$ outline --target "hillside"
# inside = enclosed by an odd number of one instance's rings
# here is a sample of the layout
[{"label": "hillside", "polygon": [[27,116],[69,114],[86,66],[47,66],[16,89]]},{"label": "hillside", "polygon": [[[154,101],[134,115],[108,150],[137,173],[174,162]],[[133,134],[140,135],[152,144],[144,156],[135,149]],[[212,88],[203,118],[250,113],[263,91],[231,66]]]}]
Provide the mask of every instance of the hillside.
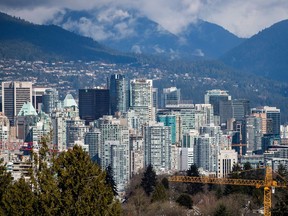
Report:
[{"label": "hillside", "polygon": [[263,76],[277,80],[288,81],[288,40],[287,42],[288,34],[288,20],[284,20],[275,24],[268,28],[260,32],[225,54],[221,59],[227,64],[235,68],[247,71],[253,73],[257,75]]},{"label": "hillside", "polygon": [[[78,34],[90,37],[112,48],[126,52],[142,53],[142,54],[167,56],[173,59],[177,58],[182,59],[216,58],[222,55],[229,50],[243,42],[244,40],[234,35],[220,26],[200,20],[190,24],[182,32],[175,34],[164,28],[158,23],[141,14],[135,10],[118,9],[116,12],[110,9],[103,8],[95,11],[75,11],[67,10],[58,14],[48,22],[62,27]],[[103,18],[104,14],[108,17]]]},{"label": "hillside", "polygon": [[12,17],[3,13],[0,13],[0,58],[4,59],[14,58],[26,60],[54,59],[71,60],[101,60],[111,62],[129,62],[134,61],[134,58],[117,53],[109,49],[89,38],[77,35],[54,25],[36,25],[17,18]]}]

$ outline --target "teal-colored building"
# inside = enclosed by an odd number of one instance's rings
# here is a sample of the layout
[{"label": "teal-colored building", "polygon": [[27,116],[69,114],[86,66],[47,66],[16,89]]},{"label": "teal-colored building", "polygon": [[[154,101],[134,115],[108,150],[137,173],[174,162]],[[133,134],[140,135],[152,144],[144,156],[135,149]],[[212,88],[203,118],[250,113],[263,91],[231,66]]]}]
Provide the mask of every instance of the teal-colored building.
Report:
[{"label": "teal-colored building", "polygon": [[164,123],[164,126],[170,126],[171,128],[171,138],[172,144],[175,144],[176,142],[176,116],[174,115],[168,114],[166,115],[158,115],[157,117],[157,121],[160,122]]}]

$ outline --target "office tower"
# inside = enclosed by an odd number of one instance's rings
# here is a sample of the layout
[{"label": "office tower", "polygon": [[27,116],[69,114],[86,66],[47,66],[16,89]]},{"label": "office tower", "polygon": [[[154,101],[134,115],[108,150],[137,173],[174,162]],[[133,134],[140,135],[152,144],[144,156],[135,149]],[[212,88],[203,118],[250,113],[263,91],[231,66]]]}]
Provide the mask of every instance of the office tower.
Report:
[{"label": "office tower", "polygon": [[64,112],[61,112],[56,110],[51,113],[51,119],[53,131],[52,134],[52,142],[55,146],[59,152],[61,152],[67,149],[66,146],[66,123],[67,117]]},{"label": "office tower", "polygon": [[235,149],[238,153],[240,155],[245,155],[247,151],[247,140],[246,125],[246,121],[244,120],[233,121],[233,126],[232,143],[232,149]]},{"label": "office tower", "polygon": [[115,111],[116,112],[126,113],[128,109],[129,105],[129,99],[128,82],[124,75],[118,74],[112,74],[109,80],[110,104],[111,114],[111,115],[115,115]]},{"label": "office tower", "polygon": [[231,96],[229,95],[227,91],[223,90],[215,89],[213,90],[211,90],[207,91],[204,98],[205,104],[212,104],[214,112],[214,113],[216,120],[215,124],[220,124],[220,118],[219,120],[220,112],[220,101],[229,101],[231,100]]},{"label": "office tower", "polygon": [[22,107],[22,105],[26,102],[32,102],[32,83],[30,82],[20,82],[16,81],[14,82],[2,82],[2,110],[5,116],[7,116],[10,122],[10,126],[14,126],[14,118],[18,113]]},{"label": "office tower", "polygon": [[219,110],[220,120],[220,124],[227,124],[227,120],[233,118],[236,120],[242,120],[246,118],[244,117],[250,115],[250,104],[249,100],[241,99],[234,99],[236,100],[220,101],[219,104]]},{"label": "office tower", "polygon": [[68,149],[73,147],[76,143],[78,141],[84,143],[85,134],[89,131],[89,129],[86,125],[85,127],[85,121],[78,118],[73,118],[69,120],[66,120],[66,145]]},{"label": "office tower", "polygon": [[213,106],[210,104],[195,104],[195,129],[198,130],[201,126],[214,124],[214,117]]},{"label": "office tower", "polygon": [[34,107],[37,112],[41,112],[40,111],[42,108],[43,100],[43,96],[45,93],[45,91],[49,88],[41,87],[32,87],[32,103]]},{"label": "office tower", "polygon": [[152,165],[156,172],[157,173],[166,172],[170,170],[171,170],[171,145],[172,147],[171,138],[171,127],[167,126],[166,125],[165,127],[163,123],[151,123],[150,121],[149,125],[145,125],[143,129],[144,133],[144,162],[145,166]]},{"label": "office tower", "polygon": [[92,160],[96,162],[100,165],[101,161],[100,160],[100,156],[101,138],[101,133],[100,129],[96,128],[91,128],[89,132],[86,133],[85,138],[85,145],[86,143],[89,147],[89,155]]},{"label": "office tower", "polygon": [[107,89],[79,89],[79,115],[81,119],[85,120],[85,123],[88,124],[91,122],[100,118],[104,115],[108,115],[109,113],[109,90]]},{"label": "office tower", "polygon": [[129,166],[130,168],[129,145],[129,131],[126,120],[113,118],[112,116],[105,116],[99,119],[96,124],[99,128],[101,132],[101,137],[102,141],[100,149],[100,153],[101,165],[102,169],[104,170],[110,165],[113,171],[115,182],[116,180],[117,188],[118,192],[123,192],[129,180],[130,173]]},{"label": "office tower", "polygon": [[0,151],[2,151],[5,147],[7,143],[8,142],[10,137],[9,138],[10,125],[9,120],[4,114],[0,112]]},{"label": "office tower", "polygon": [[260,117],[252,116],[248,116],[246,119],[246,124],[245,122],[247,137],[247,151],[251,151],[250,152],[254,151],[261,150],[261,138],[263,134],[262,131],[262,120]]},{"label": "office tower", "polygon": [[46,89],[42,97],[42,110],[47,114],[51,114],[53,110],[55,110],[57,107],[58,102],[59,104],[59,100],[58,91],[55,89]]},{"label": "office tower", "polygon": [[195,108],[181,108],[179,114],[180,114],[181,122],[181,131],[183,135],[191,130],[195,129]]},{"label": "office tower", "polygon": [[263,134],[269,134],[277,136],[280,136],[280,123],[281,119],[280,110],[275,107],[263,106],[265,107],[261,107],[253,108],[251,111],[253,116],[260,117],[262,120],[262,130]]},{"label": "office tower", "polygon": [[153,111],[153,103],[152,84],[152,80],[142,79],[135,79],[130,81],[130,108],[136,112],[147,117],[143,117],[143,119],[151,120],[155,120],[155,114]]},{"label": "office tower", "polygon": [[220,150],[218,154],[217,161],[218,159],[217,176],[219,178],[227,178],[228,176],[232,171],[234,165],[237,164],[238,160],[238,156],[236,151],[232,150]]},{"label": "office tower", "polygon": [[170,126],[171,128],[171,141],[173,145],[176,143],[176,129],[177,125],[176,120],[176,115],[168,114],[164,115],[158,115],[157,118],[157,122],[161,122],[165,125],[163,126]]},{"label": "office tower", "polygon": [[130,177],[132,177],[135,175],[139,173],[139,171],[143,170],[144,166],[144,143],[143,136],[140,136],[136,134],[130,134]]},{"label": "office tower", "polygon": [[199,136],[199,132],[196,130],[190,130],[190,131],[184,134],[183,135],[180,151],[180,168],[178,168],[182,171],[185,171],[189,169],[192,164],[194,164],[194,146],[196,141],[195,138]]},{"label": "office tower", "polygon": [[164,107],[166,107],[172,105],[178,105],[180,104],[181,96],[180,89],[178,89],[175,87],[171,87],[169,88],[164,88],[163,91],[163,95],[162,95],[164,102]]}]

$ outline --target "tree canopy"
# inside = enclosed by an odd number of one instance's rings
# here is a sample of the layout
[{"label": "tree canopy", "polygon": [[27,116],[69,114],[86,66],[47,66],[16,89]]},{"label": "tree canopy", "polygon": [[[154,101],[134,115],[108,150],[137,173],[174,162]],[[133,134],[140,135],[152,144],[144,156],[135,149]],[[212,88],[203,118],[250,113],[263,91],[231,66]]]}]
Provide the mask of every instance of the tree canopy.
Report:
[{"label": "tree canopy", "polygon": [[[33,168],[29,180],[22,178],[17,181],[9,183],[6,189],[0,186],[3,191],[3,195],[1,201],[2,212],[6,215],[100,215],[121,215],[121,205],[115,198],[111,186],[106,181],[106,172],[101,170],[99,166],[92,162],[88,154],[79,146],[75,146],[66,152],[61,153],[58,157],[54,157],[49,152],[45,144],[38,154],[33,154]],[[4,174],[0,172],[0,181],[3,181]]]}]

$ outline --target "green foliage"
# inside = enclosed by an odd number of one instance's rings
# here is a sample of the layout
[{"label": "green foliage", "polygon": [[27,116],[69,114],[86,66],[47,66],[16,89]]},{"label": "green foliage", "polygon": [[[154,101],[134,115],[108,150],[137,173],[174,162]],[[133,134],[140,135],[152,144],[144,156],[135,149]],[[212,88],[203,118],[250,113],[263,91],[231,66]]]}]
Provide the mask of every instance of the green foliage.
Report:
[{"label": "green foliage", "polygon": [[146,195],[150,196],[153,192],[157,182],[157,179],[155,171],[153,170],[153,166],[150,164],[149,164],[144,173],[144,175],[141,182],[141,185],[144,190],[146,194]]},{"label": "green foliage", "polygon": [[113,192],[114,196],[117,196],[118,194],[117,190],[117,186],[113,176],[113,171],[111,165],[109,165],[106,169],[106,184],[110,186]]},{"label": "green foliage", "polygon": [[217,216],[232,216],[232,214],[228,211],[226,206],[222,204],[220,204],[216,209],[214,214],[212,215]]},{"label": "green foliage", "polygon": [[[74,145],[73,149],[59,155],[59,157],[55,160],[53,168],[55,170],[58,181],[58,188],[60,189],[61,193],[62,214],[67,215],[118,215],[121,210],[119,203],[114,200],[113,192],[109,185],[106,184],[105,173],[101,171],[100,167],[96,164],[92,162],[88,154],[83,151],[81,147]],[[64,208],[68,206],[70,208]]]},{"label": "green foliage", "polygon": [[191,199],[190,195],[186,194],[182,194],[177,198],[176,202],[180,205],[185,207],[189,209],[192,209],[193,203],[192,199]]},{"label": "green foliage", "polygon": [[24,178],[21,178],[13,184],[9,185],[7,189],[6,189],[2,199],[5,215],[17,216],[20,215],[35,215],[34,212],[34,207],[33,209],[36,199],[36,198],[31,189],[31,186],[26,182]]},{"label": "green foliage", "polygon": [[161,201],[163,202],[164,201],[168,199],[168,196],[165,188],[163,184],[162,183],[158,183],[156,186],[154,191],[152,195],[152,202]]},{"label": "green foliage", "polygon": [[[194,195],[202,191],[203,191],[203,184],[201,183],[186,183],[187,185],[187,191],[190,195]],[[187,169],[186,174],[187,176],[198,177],[200,176],[198,169],[198,167],[194,164],[192,164],[188,170]]]},{"label": "green foliage", "polygon": [[97,215],[121,215],[121,206],[119,201],[115,200],[112,189],[106,182],[106,174],[101,170],[99,166],[91,161],[89,156],[80,146],[75,146],[74,148],[62,153],[57,157],[53,158],[47,147],[47,140],[42,143],[43,147],[38,154],[33,154],[34,158],[34,165],[31,171],[30,180],[25,181],[22,177],[19,181],[9,185],[4,191],[2,202],[3,212],[8,215]]},{"label": "green foliage", "polygon": [[169,189],[169,182],[168,178],[164,177],[161,181],[161,182],[165,189]]}]

